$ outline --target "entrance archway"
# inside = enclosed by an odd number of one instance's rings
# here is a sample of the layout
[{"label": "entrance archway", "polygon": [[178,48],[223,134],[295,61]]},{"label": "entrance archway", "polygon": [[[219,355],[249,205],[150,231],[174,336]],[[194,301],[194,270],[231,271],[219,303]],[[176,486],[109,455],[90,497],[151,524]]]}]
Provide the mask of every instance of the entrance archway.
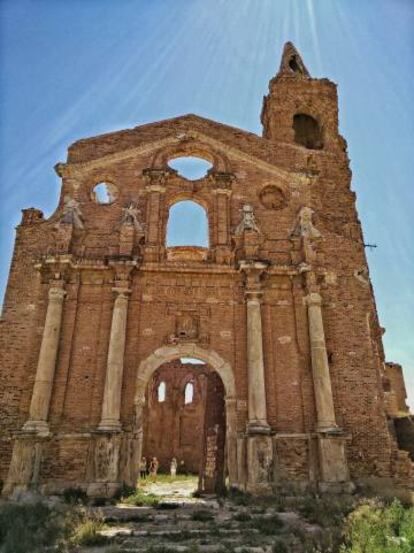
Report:
[{"label": "entrance archway", "polygon": [[[193,344],[182,344],[175,346],[165,346],[158,349],[140,363],[137,374],[135,401],[136,416],[134,432],[138,440],[137,458],[141,460],[144,432],[144,416],[147,387],[156,371],[164,364],[183,357],[199,359],[208,365],[219,377],[224,389],[225,417],[225,471],[228,476],[230,485],[237,485],[237,453],[236,430],[236,400],[234,375],[230,365],[214,351],[201,348]],[[135,472],[138,478],[138,466]]]}]

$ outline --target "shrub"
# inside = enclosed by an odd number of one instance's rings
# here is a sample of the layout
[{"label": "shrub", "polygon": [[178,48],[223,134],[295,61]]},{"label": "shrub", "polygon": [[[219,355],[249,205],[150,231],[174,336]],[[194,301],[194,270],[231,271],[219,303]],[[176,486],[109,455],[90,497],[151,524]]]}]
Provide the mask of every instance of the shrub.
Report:
[{"label": "shrub", "polygon": [[22,504],[6,503],[0,507],[0,550],[4,553],[26,553],[30,551],[32,553],[44,552],[46,546],[53,546],[57,541],[65,536],[69,532],[68,523],[65,513],[59,510],[53,511],[43,503],[39,502],[30,504]]},{"label": "shrub", "polygon": [[257,529],[262,534],[266,535],[270,535],[277,534],[284,524],[282,520],[277,515],[273,515],[269,517],[257,517],[251,521],[251,526]]},{"label": "shrub", "polygon": [[70,541],[75,545],[86,546],[101,545],[107,541],[107,538],[99,533],[103,526],[102,522],[93,518],[89,519],[86,519],[79,524],[75,529],[72,536]]},{"label": "shrub", "polygon": [[340,526],[345,518],[351,511],[356,501],[351,496],[337,495],[326,495],[320,496],[316,494],[308,494],[297,500],[295,506],[299,513],[306,518],[309,522],[317,524],[324,527],[335,526]]},{"label": "shrub", "polygon": [[231,488],[228,493],[227,498],[235,504],[238,505],[243,506],[247,506],[251,504],[253,499],[250,493],[244,492],[236,488]]},{"label": "shrub", "polygon": [[340,548],[341,553],[412,553],[414,549],[414,508],[404,508],[400,502],[396,499],[388,506],[377,499],[364,500],[347,518],[344,527],[344,543]]},{"label": "shrub", "polygon": [[158,505],[160,501],[159,497],[153,494],[145,494],[137,489],[135,493],[123,499],[123,503],[130,505],[137,506],[145,506],[154,507]]},{"label": "shrub", "polygon": [[62,495],[64,502],[73,505],[77,504],[81,504],[85,505],[88,502],[88,498],[86,492],[80,488],[74,487],[69,487],[64,490]]}]

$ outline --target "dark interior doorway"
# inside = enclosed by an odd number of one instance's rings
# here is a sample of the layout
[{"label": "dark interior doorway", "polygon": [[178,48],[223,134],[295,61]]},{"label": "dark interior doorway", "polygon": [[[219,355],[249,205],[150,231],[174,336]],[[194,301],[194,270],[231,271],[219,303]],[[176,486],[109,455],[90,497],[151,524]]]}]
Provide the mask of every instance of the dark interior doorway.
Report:
[{"label": "dark interior doorway", "polygon": [[219,375],[206,364],[197,360],[182,358],[163,364],[154,374],[147,387],[144,414],[144,437],[142,454],[148,464],[155,456],[159,463],[158,470],[159,474],[171,474],[171,467],[175,464],[178,477],[185,475],[198,475],[198,492],[207,494],[220,493],[224,489],[225,475],[225,435],[226,421],[223,383]]}]

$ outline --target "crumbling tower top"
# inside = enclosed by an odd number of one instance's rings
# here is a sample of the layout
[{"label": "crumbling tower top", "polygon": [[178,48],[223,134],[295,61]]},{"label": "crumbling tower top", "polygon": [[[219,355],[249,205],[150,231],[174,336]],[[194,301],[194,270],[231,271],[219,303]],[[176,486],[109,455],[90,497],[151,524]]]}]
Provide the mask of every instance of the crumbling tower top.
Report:
[{"label": "crumbling tower top", "polygon": [[280,65],[279,70],[274,79],[283,78],[310,78],[310,75],[298,51],[295,47],[292,42],[286,42],[283,51]]}]

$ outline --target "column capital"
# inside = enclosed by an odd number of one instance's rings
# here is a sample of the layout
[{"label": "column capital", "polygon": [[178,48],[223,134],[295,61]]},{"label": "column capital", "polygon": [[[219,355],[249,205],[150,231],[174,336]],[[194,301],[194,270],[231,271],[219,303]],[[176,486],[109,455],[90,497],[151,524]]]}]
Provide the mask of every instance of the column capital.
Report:
[{"label": "column capital", "polygon": [[321,306],[322,304],[322,299],[321,295],[317,292],[310,292],[304,299],[304,301],[308,307],[311,306]]},{"label": "column capital", "polygon": [[255,301],[259,302],[262,296],[262,284],[261,280],[263,273],[265,273],[268,268],[269,264],[265,262],[241,260],[239,264],[239,270],[243,272],[245,276],[245,296],[248,301]]},{"label": "column capital", "polygon": [[58,286],[52,284],[50,288],[49,289],[48,295],[50,303],[51,302],[62,302],[65,296],[66,296],[66,292],[63,287],[63,283]]},{"label": "column capital", "polygon": [[143,170],[143,176],[147,184],[145,188],[145,192],[158,192],[162,193],[166,191],[165,185],[168,178],[172,175],[178,173],[172,169],[164,169],[148,168]]},{"label": "column capital", "polygon": [[116,299],[120,298],[125,299],[127,300],[132,291],[129,288],[120,286],[114,286],[116,287],[112,287],[112,291],[116,294]]}]

